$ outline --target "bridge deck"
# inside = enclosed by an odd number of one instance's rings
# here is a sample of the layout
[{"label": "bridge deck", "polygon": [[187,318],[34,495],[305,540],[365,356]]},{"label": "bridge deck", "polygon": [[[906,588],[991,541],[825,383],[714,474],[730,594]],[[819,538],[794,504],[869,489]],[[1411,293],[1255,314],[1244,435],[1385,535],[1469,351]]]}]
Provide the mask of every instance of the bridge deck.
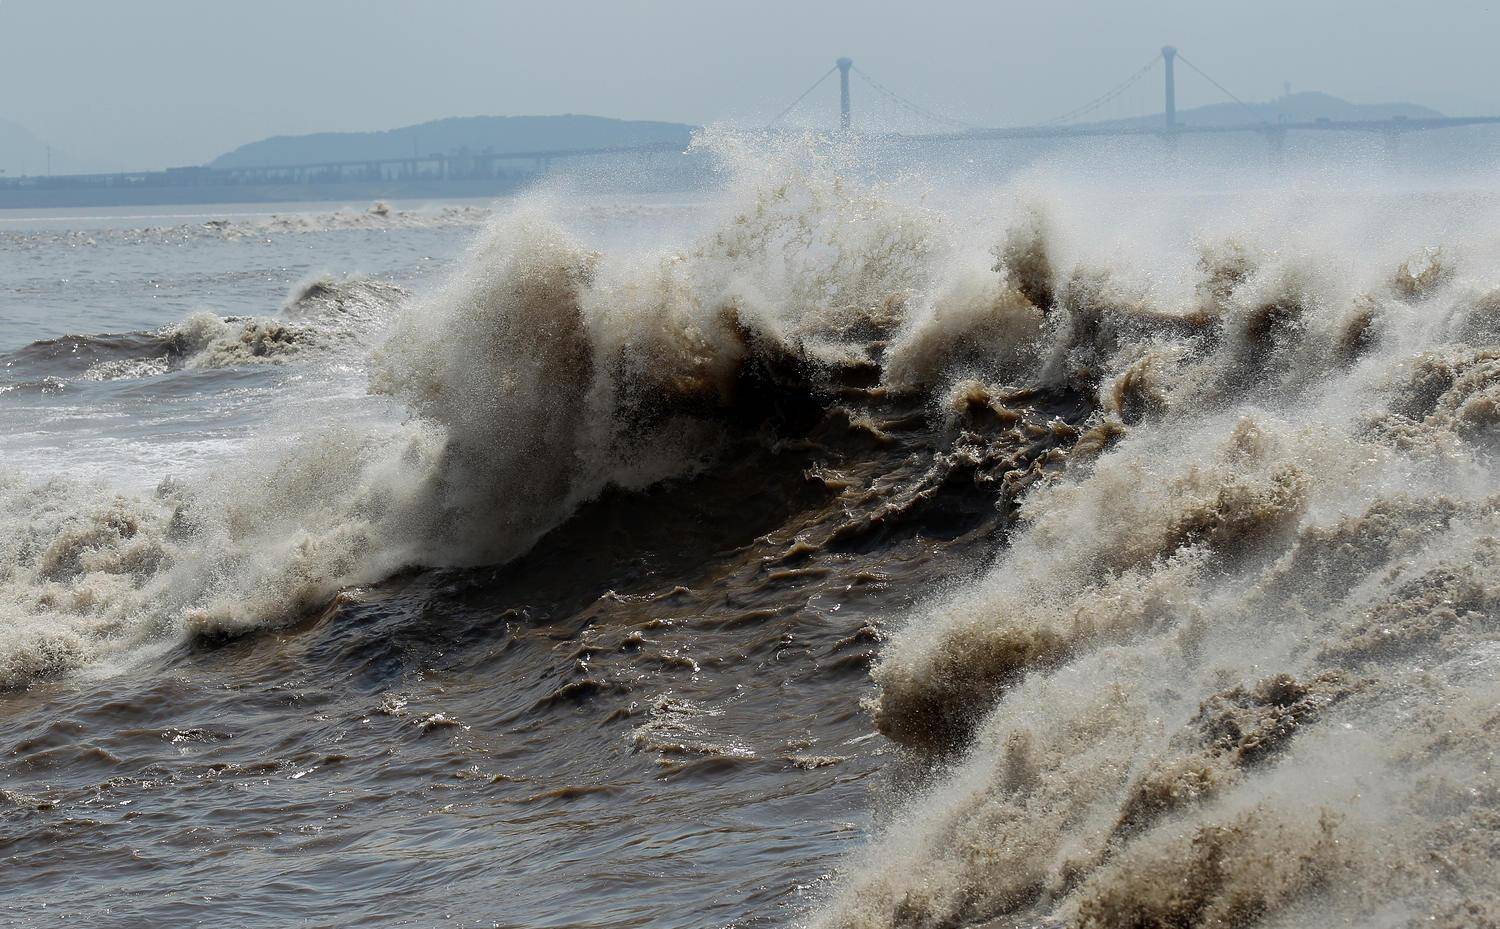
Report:
[{"label": "bridge deck", "polygon": [[[337,182],[346,176],[356,180],[374,177],[413,177],[433,179],[496,177],[506,162],[535,162],[539,167],[555,160],[608,156],[683,153],[683,148],[670,142],[595,148],[461,153],[256,166],[176,168],[154,171],[0,178],[0,189],[225,186],[319,181]],[[1500,116],[1470,117],[1401,118],[1386,120],[1319,120],[1310,122],[1219,125],[1048,127],[1039,126],[979,129],[930,135],[894,136],[910,144],[952,144],[977,141],[1093,139],[1115,137],[1168,137],[1210,134],[1255,133],[1278,138],[1292,132],[1360,132],[1397,136],[1412,132],[1500,124]],[[387,174],[388,168],[405,174]]]}]

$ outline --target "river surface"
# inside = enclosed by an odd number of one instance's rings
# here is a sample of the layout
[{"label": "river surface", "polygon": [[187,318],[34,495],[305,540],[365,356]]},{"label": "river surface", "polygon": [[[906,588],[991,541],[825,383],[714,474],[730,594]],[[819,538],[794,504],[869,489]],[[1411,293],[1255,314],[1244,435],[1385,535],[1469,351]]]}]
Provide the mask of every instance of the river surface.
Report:
[{"label": "river surface", "polygon": [[1010,181],[892,174],[809,142],[750,153],[723,141],[724,188],[681,196],[539,193],[501,202],[50,211],[0,218],[0,924],[8,926],[917,927],[1489,926],[1500,916],[1500,495],[1500,190],[1481,181],[1332,175],[1225,183],[1222,174],[1168,186],[1158,172],[1109,180],[1038,171]]}]

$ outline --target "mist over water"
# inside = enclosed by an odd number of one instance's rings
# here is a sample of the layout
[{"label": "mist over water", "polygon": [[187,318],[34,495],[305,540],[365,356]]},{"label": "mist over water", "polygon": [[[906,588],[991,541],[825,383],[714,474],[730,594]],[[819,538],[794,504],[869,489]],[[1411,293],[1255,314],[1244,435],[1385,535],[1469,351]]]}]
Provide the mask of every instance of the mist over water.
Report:
[{"label": "mist over water", "polygon": [[[723,188],[686,198],[602,197],[566,187],[499,204],[168,223],[39,224],[0,232],[0,249],[41,297],[0,339],[0,685],[4,918],[17,926],[109,918],[140,926],[222,919],[237,925],[998,926],[1487,925],[1500,918],[1494,731],[1500,723],[1495,442],[1500,406],[1500,190],[1479,174],[1394,172],[1356,162],[1276,173],[1151,149],[1027,166],[999,177],[963,157],[710,131],[698,143],[722,164]],[[50,279],[87,250],[93,278],[52,286]]]}]

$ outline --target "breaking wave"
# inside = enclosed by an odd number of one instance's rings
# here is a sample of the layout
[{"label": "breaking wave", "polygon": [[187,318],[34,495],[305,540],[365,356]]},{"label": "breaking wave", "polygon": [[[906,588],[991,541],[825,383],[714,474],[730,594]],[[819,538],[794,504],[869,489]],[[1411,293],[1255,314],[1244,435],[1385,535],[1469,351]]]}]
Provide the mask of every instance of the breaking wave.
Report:
[{"label": "breaking wave", "polygon": [[72,335],[38,341],[15,352],[0,355],[0,372],[15,383],[0,386],[0,391],[39,386],[62,390],[71,382],[105,381],[148,378],[183,369],[204,370],[277,363],[340,352],[360,351],[367,340],[375,335],[407,293],[397,285],[377,280],[316,278],[297,285],[278,315],[262,317],[221,317],[206,310],[195,312],[179,322],[155,331],[97,335]]},{"label": "breaking wave", "polygon": [[[762,192],[689,251],[606,258],[579,245],[538,207],[523,206],[494,220],[445,287],[402,304],[372,359],[371,390],[402,402],[412,417],[390,428],[317,427],[246,450],[258,467],[185,485],[168,479],[151,499],[58,480],[39,484],[16,477],[7,482],[5,597],[0,679],[12,687],[176,635],[223,636],[301,616],[346,587],[376,581],[405,566],[474,564],[510,560],[604,487],[638,488],[706,466],[725,431],[743,427],[788,377],[804,395],[816,367],[869,363],[856,331],[871,299],[887,303],[922,283],[931,246],[920,215],[868,198],[842,196],[838,174],[826,166],[788,176]],[[315,282],[296,293],[284,318],[270,322],[198,316],[149,339],[77,340],[65,350],[40,342],[21,355],[74,355],[78,344],[140,355],[144,344],[181,346],[166,354],[192,366],[241,364],[301,353],[309,340],[305,319],[363,304],[348,293],[375,285]]]},{"label": "breaking wave", "polygon": [[[1097,448],[1073,451],[1021,499],[1009,544],[983,576],[936,599],[902,626],[876,667],[875,723],[928,775],[811,921],[818,926],[1074,925],[1088,927],[1288,925],[1479,925],[1495,920],[1500,899],[1491,868],[1500,793],[1486,728],[1496,724],[1500,519],[1494,460],[1498,379],[1484,269],[1456,267],[1433,248],[1387,272],[1367,266],[1363,287],[1327,277],[1310,257],[1231,240],[1202,248],[1195,287],[1168,301],[1119,282],[1107,267],[1055,265],[1034,221],[1023,221],[997,249],[999,279],[937,292],[925,321],[892,348],[893,358],[937,358],[1019,383],[1065,383],[1094,395]],[[890,366],[893,387],[919,383],[904,366]]]}]

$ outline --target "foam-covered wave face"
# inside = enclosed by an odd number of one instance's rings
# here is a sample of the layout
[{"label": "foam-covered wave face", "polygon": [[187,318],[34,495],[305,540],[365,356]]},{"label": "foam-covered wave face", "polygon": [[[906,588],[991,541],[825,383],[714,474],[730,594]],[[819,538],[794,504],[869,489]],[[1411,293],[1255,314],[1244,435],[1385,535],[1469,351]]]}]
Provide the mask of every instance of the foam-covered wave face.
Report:
[{"label": "foam-covered wave face", "polygon": [[265,363],[279,363],[303,356],[367,350],[366,341],[375,336],[407,295],[399,285],[362,278],[334,278],[325,276],[302,282],[289,295],[278,318],[221,318],[200,311],[162,333],[168,349],[168,358],[180,358],[183,367],[203,369]]},{"label": "foam-covered wave face", "polygon": [[581,305],[596,259],[543,219],[533,215],[515,215],[496,222],[447,287],[400,319],[378,357],[375,388],[403,399],[414,413],[442,426],[446,438],[441,466],[432,476],[434,537],[456,539],[446,559],[504,559],[522,551],[555,521],[582,483],[578,462],[586,453],[577,440],[590,414],[583,401],[592,376],[592,356]]},{"label": "foam-covered wave face", "polygon": [[140,495],[59,477],[39,484],[10,473],[0,478],[0,661],[0,687],[11,687],[108,659],[119,659],[136,647],[189,635],[220,636],[292,619],[324,605],[340,588],[381,579],[404,565],[419,562],[423,479],[433,468],[440,442],[428,426],[414,424],[382,434],[329,426],[248,450],[265,466],[210,476],[187,485],[166,479],[153,495]]},{"label": "foam-covered wave face", "polygon": [[[584,249],[550,219],[549,203],[528,204],[497,218],[445,289],[410,307],[379,354],[374,385],[444,429],[447,445],[434,485],[434,538],[453,540],[442,556],[448,562],[513,558],[579,504],[609,485],[635,489],[700,466],[713,451],[727,415],[742,400],[738,387],[747,366],[790,361],[812,378],[821,366],[867,362],[873,335],[897,321],[906,296],[926,283],[940,239],[934,218],[849,184],[831,163],[804,160],[807,150],[799,146],[753,162],[762,173],[743,176],[724,215],[695,245],[609,256]],[[725,139],[702,142],[718,147],[726,159],[748,158]]]},{"label": "foam-covered wave face", "polygon": [[[996,279],[985,285],[974,268],[907,323],[885,372],[893,388],[912,389],[947,371],[1023,383],[1065,382],[1097,396],[1097,447],[1075,446],[1067,467],[1024,497],[1010,545],[980,579],[956,587],[910,618],[877,665],[876,725],[932,771],[929,784],[909,796],[810,921],[817,926],[1074,925],[1092,927],[1290,925],[1485,925],[1500,916],[1500,884],[1493,869],[1500,801],[1491,737],[1500,691],[1500,497],[1496,497],[1497,365],[1491,318],[1495,263],[1457,264],[1447,250],[1424,249],[1400,265],[1387,263],[1388,243],[1355,257],[1276,249],[1277,222],[1201,248],[1196,269],[1180,258],[1144,289],[1109,264],[1062,264],[1023,221],[997,247]],[[1033,348],[1029,358],[973,342],[1011,331]]]}]

